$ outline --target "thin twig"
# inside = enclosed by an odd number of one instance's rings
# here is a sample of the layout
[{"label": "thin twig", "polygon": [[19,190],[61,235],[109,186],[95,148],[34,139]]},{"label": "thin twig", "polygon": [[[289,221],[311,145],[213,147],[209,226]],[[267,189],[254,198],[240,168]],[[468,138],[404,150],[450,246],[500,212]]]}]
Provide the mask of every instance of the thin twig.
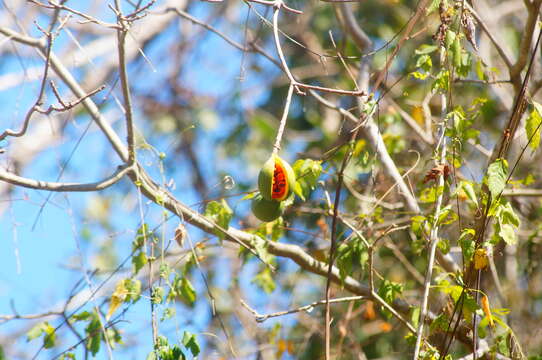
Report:
[{"label": "thin twig", "polygon": [[[322,300],[303,306],[293,309],[267,314],[260,314],[255,310],[250,307],[242,298],[241,300],[241,304],[254,315],[257,322],[263,322],[270,318],[283,316],[304,311],[308,312],[312,311],[314,307],[322,305],[326,305],[326,300]],[[329,303],[336,303],[356,301],[366,299],[368,298],[365,296],[349,296],[351,297],[346,297],[331,299],[330,298]]]},{"label": "thin twig", "polygon": [[103,26],[109,28],[117,28],[117,24],[108,23],[97,19],[89,15],[66,6],[62,4],[57,3],[51,0],[48,1],[49,5],[40,2],[36,0],[27,0],[30,2],[41,7],[51,9],[60,10],[64,10],[68,12],[72,13],[83,18],[88,22]]},{"label": "thin twig", "polygon": [[[273,0],[243,0],[246,2],[250,2],[271,6],[277,6],[277,1]],[[301,11],[290,7],[282,1],[278,0],[281,2],[281,5],[284,9],[285,10],[295,14],[303,14],[303,12]]]},{"label": "thin twig", "polygon": [[425,11],[429,0],[420,0],[417,6],[417,8],[413,16],[409,20],[405,28],[404,33],[392,51],[383,69],[379,72],[377,77],[374,83],[372,91],[375,93],[377,92],[384,79],[384,78],[388,71],[399,50],[410,35],[414,27],[414,26]]},{"label": "thin twig", "polygon": [[273,147],[273,154],[277,154],[281,148],[280,146],[285,127],[293,94],[294,86],[293,84],[290,84],[287,95],[283,112],[280,122],[279,128],[277,133]]},{"label": "thin twig", "polygon": [[[422,300],[420,308],[420,315],[417,332],[416,333],[416,341],[413,358],[414,360],[418,360],[423,336],[423,329],[427,312],[427,308],[429,295],[429,291],[431,284],[436,251],[439,240],[438,236],[439,228],[438,220],[439,218],[443,199],[444,191],[438,191],[439,189],[444,187],[444,176],[442,173],[436,186],[438,195],[435,208],[429,242],[429,255]],[[436,165],[445,163],[446,159],[446,137],[445,139],[446,122],[443,121],[441,131],[441,141],[442,145],[440,158]],[[445,114],[445,107],[443,110],[443,114]],[[443,101],[443,105],[445,106],[445,101]]]},{"label": "thin twig", "polygon": [[[326,283],[325,300],[326,298],[325,325],[325,350],[326,360],[331,360],[331,336],[330,332],[331,320],[329,301],[331,293],[331,276],[337,240],[337,234],[336,230],[339,213],[340,199],[341,190],[344,177],[344,172],[348,163],[352,156],[353,151],[353,147],[349,147],[347,154],[344,157],[339,171],[337,175],[337,184],[333,209],[333,213],[331,231],[331,242],[328,260],[328,267]],[[357,137],[357,131],[351,135],[351,142]]]},{"label": "thin twig", "polygon": [[34,104],[31,108],[27,113],[24,120],[22,128],[18,131],[7,129],[0,135],[0,141],[4,139],[9,136],[14,137],[20,137],[26,134],[29,124],[33,114],[38,111],[43,101],[45,94],[45,88],[51,63],[51,59],[52,49],[54,38],[53,34],[50,32],[45,32],[47,43],[44,47],[44,49],[42,52],[45,59],[45,64],[42,77],[37,99]]},{"label": "thin twig", "polygon": [[489,29],[477,12],[470,6],[468,2],[464,2],[465,8],[471,13],[490,40],[494,45],[497,51],[506,65],[508,69],[512,69],[512,62],[506,53],[503,48],[497,41],[493,34]]},{"label": "thin twig", "polygon": [[353,91],[329,88],[301,83],[296,80],[292,74],[289,68],[285,59],[283,51],[280,43],[278,27],[278,18],[280,10],[283,5],[282,0],[278,0],[275,6],[275,9],[273,15],[273,30],[275,46],[283,69],[290,81],[294,86],[299,94],[304,94],[300,89],[300,88],[316,90],[333,93],[345,95],[360,96],[364,94],[364,91],[357,90]]}]

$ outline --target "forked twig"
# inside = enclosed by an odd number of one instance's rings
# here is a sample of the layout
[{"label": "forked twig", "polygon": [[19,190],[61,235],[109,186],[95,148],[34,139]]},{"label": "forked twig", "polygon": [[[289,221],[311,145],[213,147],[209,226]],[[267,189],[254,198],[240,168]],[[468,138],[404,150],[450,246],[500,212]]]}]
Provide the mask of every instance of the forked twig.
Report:
[{"label": "forked twig", "polygon": [[[257,322],[263,322],[270,318],[283,316],[304,311],[308,312],[312,311],[314,307],[326,304],[326,300],[322,300],[306,305],[296,308],[288,310],[267,314],[260,314],[255,310],[250,307],[242,298],[241,300],[241,304],[254,315]],[[346,297],[331,299],[330,298],[329,303],[336,303],[356,301],[366,299],[368,298],[365,296],[350,296]]]}]

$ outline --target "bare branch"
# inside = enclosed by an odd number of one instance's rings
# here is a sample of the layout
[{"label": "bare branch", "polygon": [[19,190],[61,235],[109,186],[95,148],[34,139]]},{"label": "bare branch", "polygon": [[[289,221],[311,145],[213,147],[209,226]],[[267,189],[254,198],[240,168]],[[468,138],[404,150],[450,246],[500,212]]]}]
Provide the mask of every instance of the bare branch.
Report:
[{"label": "bare branch", "polygon": [[518,52],[518,58],[515,64],[510,69],[510,75],[511,79],[516,79],[517,87],[521,84],[519,75],[525,67],[530,56],[532,45],[540,9],[542,2],[541,0],[534,0],[527,6],[528,14],[524,29],[521,33],[522,35],[520,46]]},{"label": "bare branch", "polygon": [[340,9],[339,10],[345,27],[351,37],[356,44],[359,50],[363,52],[371,49],[372,45],[372,41],[362,28],[359,25],[354,15],[350,4],[342,2],[336,6]]},{"label": "bare branch", "polygon": [[[283,316],[304,311],[308,312],[312,311],[314,307],[326,304],[326,300],[322,300],[303,306],[293,309],[263,315],[258,313],[258,312],[250,307],[245,301],[241,299],[241,304],[249,311],[253,314],[257,322],[263,322],[270,318]],[[331,299],[329,299],[329,303],[337,303],[348,302],[366,299],[366,297],[362,296],[349,296],[351,297],[346,297]]]},{"label": "bare branch", "polygon": [[344,95],[360,96],[364,94],[364,91],[358,90],[353,91],[336,89],[306,84],[298,82],[294,77],[290,71],[284,56],[282,48],[280,42],[278,28],[278,18],[282,4],[283,4],[282,0],[278,0],[278,2],[275,6],[273,17],[273,30],[275,45],[283,69],[298,93],[303,94],[303,92],[298,88],[302,88],[316,90]]},{"label": "bare branch", "polygon": [[0,136],[0,141],[4,139],[8,136],[16,137],[20,137],[24,135],[27,131],[31,118],[34,113],[39,111],[39,108],[43,102],[43,99],[45,95],[45,89],[46,83],[48,76],[50,65],[51,54],[53,42],[53,34],[49,32],[44,34],[46,34],[47,43],[43,45],[44,47],[45,66],[44,67],[40,87],[37,98],[34,104],[31,108],[27,113],[24,120],[22,128],[18,132],[7,128]]},{"label": "bare branch", "polygon": [[291,8],[287,4],[280,0],[245,0],[243,1],[256,3],[271,6],[279,6],[283,7],[286,11],[296,14],[303,14],[303,12],[299,10]]},{"label": "bare branch", "polygon": [[471,13],[488,37],[495,47],[495,48],[510,71],[512,67],[512,62],[507,54],[504,49],[496,39],[491,31],[484,22],[480,16],[469,3],[465,1],[463,3],[466,9]]},{"label": "bare branch", "polygon": [[119,166],[118,170],[103,180],[97,182],[87,183],[76,183],[54,182],[49,182],[26,178],[14,174],[3,169],[0,169],[0,180],[7,182],[13,185],[39,190],[43,190],[57,192],[91,192],[103,190],[113,185],[122,179],[126,174],[132,170],[132,168],[128,166]]},{"label": "bare branch", "polygon": [[86,22],[94,23],[108,28],[117,28],[117,24],[113,24],[104,22],[86,14],[64,5],[51,0],[48,0],[48,4],[42,3],[36,0],[28,0],[28,1],[37,5],[41,7],[50,9],[59,10],[63,10],[74,14],[80,17],[85,19]]}]

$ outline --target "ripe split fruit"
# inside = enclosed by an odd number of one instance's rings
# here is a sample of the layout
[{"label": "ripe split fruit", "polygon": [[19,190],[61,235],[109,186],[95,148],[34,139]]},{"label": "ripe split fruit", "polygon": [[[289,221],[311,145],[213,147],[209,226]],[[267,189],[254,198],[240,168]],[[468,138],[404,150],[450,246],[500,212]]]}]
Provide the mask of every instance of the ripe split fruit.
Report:
[{"label": "ripe split fruit", "polygon": [[258,176],[258,185],[260,193],[264,199],[268,200],[283,201],[290,195],[295,186],[296,180],[294,172],[290,165],[285,161],[276,155],[272,155],[264,164]]},{"label": "ripe split fruit", "polygon": [[258,176],[258,185],[260,194],[253,199],[252,206],[252,210],[255,216],[259,219],[267,222],[272,221],[281,216],[284,209],[284,205],[283,201],[289,197],[295,186],[296,182],[295,173],[289,164],[274,153],[264,164]]}]

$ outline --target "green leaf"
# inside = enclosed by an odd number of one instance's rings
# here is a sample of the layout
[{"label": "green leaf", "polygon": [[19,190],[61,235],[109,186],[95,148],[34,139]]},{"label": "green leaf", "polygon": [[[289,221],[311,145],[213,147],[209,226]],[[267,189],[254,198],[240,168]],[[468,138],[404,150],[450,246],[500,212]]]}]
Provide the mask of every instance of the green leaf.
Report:
[{"label": "green leaf", "polygon": [[449,205],[441,209],[438,215],[437,224],[442,225],[447,225],[454,222],[458,219],[458,215],[453,211],[451,205]]},{"label": "green leaf", "polygon": [[320,161],[309,159],[299,159],[293,164],[292,168],[296,176],[296,180],[297,184],[294,188],[294,193],[298,196],[303,200],[309,197],[310,193],[316,188],[318,181],[322,171],[322,166]]},{"label": "green leaf", "polygon": [[[441,1],[442,0],[432,0],[428,7],[426,9],[426,15],[428,15],[434,11],[435,11],[439,8]],[[430,45],[426,45],[424,46],[429,46]],[[421,45],[423,46],[425,45]]]},{"label": "green leaf", "polygon": [[[397,297],[399,295],[403,292],[403,286],[402,284],[387,280],[384,280],[379,288],[378,293],[387,303],[391,304]],[[387,310],[383,310],[383,312],[388,318],[392,316]]]},{"label": "green leaf", "polygon": [[160,263],[159,273],[160,277],[165,280],[166,279],[168,279],[172,271],[168,263],[162,263],[161,265]]},{"label": "green leaf", "polygon": [[441,313],[434,319],[430,325],[430,331],[431,333],[438,332],[443,332],[447,331],[449,319],[447,315],[445,313]]},{"label": "green leaf", "polygon": [[510,202],[506,202],[506,204],[499,207],[497,211],[497,215],[496,215],[502,223],[507,224],[514,225],[515,227],[519,227],[520,223],[520,219],[515,212]]},{"label": "green leaf", "polygon": [[151,302],[154,304],[161,304],[163,301],[165,292],[163,287],[159,286],[155,286],[152,288],[151,295]]},{"label": "green leaf", "polygon": [[467,198],[473,202],[478,207],[478,203],[476,194],[472,182],[468,181],[461,181],[459,184],[458,188],[458,192],[463,191]]},{"label": "green leaf", "polygon": [[454,31],[450,30],[448,30],[446,31],[445,42],[446,48],[449,49],[452,47],[457,37],[457,35]]},{"label": "green leaf", "polygon": [[416,68],[419,68],[425,71],[426,72],[430,72],[432,68],[432,61],[430,56],[428,55],[422,55],[418,57],[416,64]]},{"label": "green leaf", "polygon": [[197,341],[196,336],[195,334],[191,334],[190,332],[185,331],[183,335],[183,338],[182,343],[185,348],[190,350],[193,356],[196,357],[200,352],[200,347]]},{"label": "green leaf", "polygon": [[445,254],[449,253],[449,252],[451,248],[450,243],[448,239],[440,239],[437,244],[437,246],[442,253]]},{"label": "green leaf", "polygon": [[532,150],[536,150],[540,144],[540,129],[542,125],[542,105],[534,101],[533,100],[534,109],[527,118],[525,124],[525,129],[528,141],[530,139],[529,146]]},{"label": "green leaf", "polygon": [[176,313],[176,309],[173,307],[169,307],[164,309],[161,317],[160,320],[162,322],[173,317]]},{"label": "green leaf", "polygon": [[436,76],[435,80],[432,86],[432,90],[440,91],[444,92],[448,90],[449,84],[449,77],[450,75],[448,70],[441,70]]},{"label": "green leaf", "polygon": [[181,295],[185,301],[186,300],[190,305],[193,305],[196,300],[196,292],[194,288],[189,279],[185,276],[184,275],[181,279],[180,284],[178,290]]},{"label": "green leaf", "polygon": [[186,358],[184,354],[181,349],[177,346],[174,346],[171,350],[171,357],[168,359],[173,360],[185,360]]},{"label": "green leaf", "polygon": [[[58,359],[59,360],[67,360],[65,359],[75,360],[76,358],[75,354],[70,352],[69,352],[61,355]],[[1,356],[0,359],[1,360],[3,360]]]},{"label": "green leaf", "polygon": [[[267,241],[263,239],[267,234],[265,232],[262,237],[256,236],[252,237],[251,244],[256,253],[261,260],[266,264],[270,264],[274,257],[268,252],[267,247]],[[273,224],[279,220],[275,220],[274,222],[265,224],[263,225],[267,233],[269,229],[270,230],[272,237],[277,235],[276,233],[277,229],[274,229]]]},{"label": "green leaf", "polygon": [[467,77],[469,74],[471,70],[472,64],[472,58],[471,54],[465,51],[461,51],[459,61],[459,66],[456,67],[456,71],[458,76],[463,77]]},{"label": "green leaf", "polygon": [[456,68],[459,68],[462,64],[462,51],[460,37],[456,36],[453,42],[452,49],[451,47],[453,59],[453,63]]},{"label": "green leaf", "polygon": [[[221,202],[214,201],[210,201],[207,205],[205,209],[204,215],[207,217],[223,229],[227,230],[230,222],[233,216],[233,212],[224,199],[222,199]],[[219,229],[215,229],[214,233],[221,240],[223,240],[225,236],[224,232]]]},{"label": "green leaf", "polygon": [[487,80],[487,77],[484,71],[483,64],[484,63],[480,60],[477,60],[475,66],[475,71],[477,75],[477,77],[481,80]]},{"label": "green leaf", "polygon": [[87,336],[87,348],[92,354],[94,356],[99,352],[102,332],[100,320],[95,311],[92,314],[91,320],[85,329],[85,332]]},{"label": "green leaf", "polygon": [[131,301],[133,303],[137,302],[140,299],[141,295],[141,282],[140,280],[136,280],[126,279],[125,282],[124,286],[125,286],[128,292],[126,297],[125,302]]},{"label": "green leaf", "polygon": [[339,274],[342,282],[346,277],[346,276],[352,273],[354,253],[353,249],[347,243],[341,243],[338,248],[337,251],[336,264],[339,269]]},{"label": "green leaf", "polygon": [[147,256],[143,250],[140,250],[137,254],[132,257],[132,262],[134,275],[138,273],[143,266],[145,266],[148,262]]},{"label": "green leaf", "polygon": [[303,195],[303,190],[299,182],[300,181],[296,181],[296,183],[294,187],[294,192],[300,199],[304,201],[306,200],[304,194]]},{"label": "green leaf", "polygon": [[462,230],[459,240],[459,244],[462,250],[463,256],[465,260],[466,264],[467,264],[471,261],[475,251],[475,241],[474,243],[475,230],[471,228],[467,228]]},{"label": "green leaf", "polygon": [[87,311],[84,311],[78,314],[74,314],[72,317],[72,319],[74,319],[76,321],[88,320],[92,315],[91,313]]},{"label": "green leaf", "polygon": [[508,165],[506,159],[497,159],[493,163],[489,165],[487,176],[487,182],[490,193],[493,199],[496,199],[501,193],[504,189],[507,181]]},{"label": "green leaf", "polygon": [[411,229],[416,236],[420,237],[422,236],[425,229],[425,225],[427,218],[423,216],[419,215],[418,215],[411,218]]},{"label": "green leaf", "polygon": [[415,50],[415,54],[418,55],[420,55],[429,54],[437,50],[438,50],[438,46],[435,45],[431,45],[423,44]]},{"label": "green leaf", "polygon": [[251,192],[247,194],[241,198],[242,201],[247,200],[249,200],[255,197],[258,193],[257,191],[253,191],[255,192]]},{"label": "green leaf", "polygon": [[5,354],[2,346],[0,344],[0,360],[7,360],[7,357],[6,359]]},{"label": "green leaf", "polygon": [[364,244],[361,239],[357,237],[346,243],[341,243],[337,250],[336,263],[339,270],[339,274],[342,281],[347,277],[345,276],[351,275],[355,268],[363,267],[366,262],[368,258],[368,254]]},{"label": "green leaf", "polygon": [[431,187],[423,189],[421,192],[420,197],[420,202],[425,203],[431,203],[435,202],[438,196],[443,193],[445,187],[441,186],[431,186]]},{"label": "green leaf", "polygon": [[252,280],[252,284],[253,283],[260,287],[264,292],[268,294],[272,293],[275,289],[276,285],[271,275],[271,270],[267,267],[265,267],[262,271],[257,274]]},{"label": "green leaf", "polygon": [[42,322],[37,324],[33,327],[26,333],[27,337],[27,341],[30,341],[34,339],[39,337],[43,333],[44,329],[43,330],[44,322]]},{"label": "green leaf", "polygon": [[43,340],[43,344],[44,348],[48,349],[54,347],[55,345],[56,337],[56,333],[54,327],[52,326],[47,322],[45,322],[43,328],[45,335]]},{"label": "green leaf", "polygon": [[414,306],[410,308],[410,317],[412,325],[416,328],[418,327],[420,314],[421,310],[419,306]]}]

